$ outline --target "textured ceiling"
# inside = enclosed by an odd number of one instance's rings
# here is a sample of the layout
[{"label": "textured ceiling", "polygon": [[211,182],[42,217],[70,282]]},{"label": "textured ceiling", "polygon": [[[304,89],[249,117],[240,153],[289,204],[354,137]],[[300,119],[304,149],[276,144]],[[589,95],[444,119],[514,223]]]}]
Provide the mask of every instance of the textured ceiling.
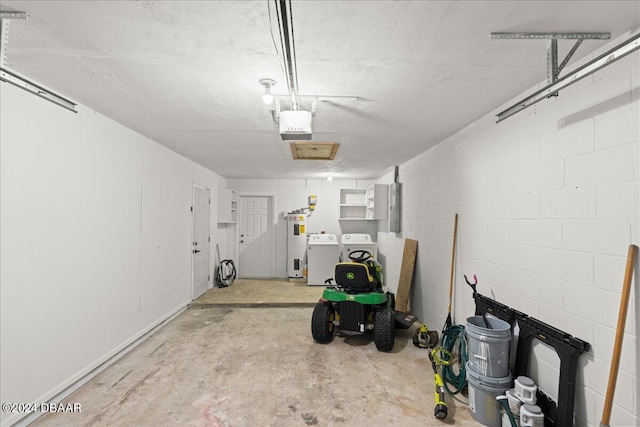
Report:
[{"label": "textured ceiling", "polygon": [[[272,36],[279,41],[273,2],[262,1],[0,1],[2,11],[25,11],[30,15],[27,21],[11,21],[7,66],[137,131],[225,177],[230,178],[320,178],[330,174],[337,178],[376,178],[442,140],[542,80],[546,77],[546,53],[544,40],[490,40],[490,32],[611,32],[613,38],[640,27],[640,1],[423,1],[294,1],[292,7],[300,93],[358,98],[333,98],[319,102],[313,124],[313,140],[341,142],[334,161],[293,161],[288,141],[281,141],[277,126],[261,99],[264,88],[257,83],[260,78],[276,79],[275,94],[287,94],[285,79]],[[606,42],[589,40],[581,45],[573,60],[585,56]],[[573,42],[561,40],[559,54],[563,58]]]}]

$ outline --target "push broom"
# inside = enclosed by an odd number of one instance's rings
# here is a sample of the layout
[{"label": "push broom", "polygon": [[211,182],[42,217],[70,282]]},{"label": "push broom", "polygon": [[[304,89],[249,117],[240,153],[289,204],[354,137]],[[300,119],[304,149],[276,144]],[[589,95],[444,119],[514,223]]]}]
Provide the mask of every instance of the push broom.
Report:
[{"label": "push broom", "polygon": [[636,245],[630,245],[629,247],[625,271],[617,326],[609,377],[608,385],[600,427],[609,427],[610,419],[614,396],[621,353],[629,299],[630,295],[631,285],[635,260],[638,249]]},{"label": "push broom", "polygon": [[452,316],[451,318],[452,306],[453,289],[454,279],[455,263],[456,251],[457,231],[458,219],[458,215],[456,212],[454,219],[453,245],[452,250],[451,270],[450,275],[449,301],[448,310],[448,315],[442,330],[443,336],[447,330],[452,326]]}]

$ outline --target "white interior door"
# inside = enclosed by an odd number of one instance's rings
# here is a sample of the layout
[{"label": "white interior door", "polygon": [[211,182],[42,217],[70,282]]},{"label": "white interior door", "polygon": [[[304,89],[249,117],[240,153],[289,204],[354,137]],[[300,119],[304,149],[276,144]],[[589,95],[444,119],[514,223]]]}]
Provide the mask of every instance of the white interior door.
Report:
[{"label": "white interior door", "polygon": [[210,251],[209,247],[210,205],[210,194],[208,189],[195,185],[193,187],[193,230],[192,253],[192,272],[193,284],[192,299],[195,299],[208,289],[209,275],[209,265]]},{"label": "white interior door", "polygon": [[239,260],[239,273],[241,277],[273,277],[273,222],[271,205],[272,201],[271,197],[265,196],[240,196]]}]

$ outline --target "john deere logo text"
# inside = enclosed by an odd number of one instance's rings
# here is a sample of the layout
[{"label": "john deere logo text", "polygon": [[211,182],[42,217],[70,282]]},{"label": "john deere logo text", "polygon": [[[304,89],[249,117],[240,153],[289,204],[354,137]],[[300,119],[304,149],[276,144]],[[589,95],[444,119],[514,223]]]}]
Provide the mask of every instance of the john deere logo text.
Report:
[{"label": "john deere logo text", "polygon": [[348,272],[346,275],[347,279],[352,280],[355,278],[355,274],[351,272]]}]

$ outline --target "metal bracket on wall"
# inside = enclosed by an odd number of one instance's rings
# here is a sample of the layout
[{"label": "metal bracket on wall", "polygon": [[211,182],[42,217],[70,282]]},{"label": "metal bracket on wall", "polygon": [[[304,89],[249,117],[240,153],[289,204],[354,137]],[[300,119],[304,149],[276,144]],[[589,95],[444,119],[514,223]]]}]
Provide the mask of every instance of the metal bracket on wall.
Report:
[{"label": "metal bracket on wall", "polygon": [[49,101],[73,112],[77,112],[76,109],[77,104],[35,83],[7,68],[7,56],[9,32],[9,20],[13,19],[26,20],[28,16],[26,12],[16,12],[0,11],[0,81],[9,83]]},{"label": "metal bracket on wall", "polygon": [[6,67],[7,63],[7,50],[8,46],[9,26],[9,20],[5,19],[0,19],[0,67]]},{"label": "metal bracket on wall", "polygon": [[19,19],[26,20],[27,18],[27,13],[25,12],[20,12],[4,11],[0,11],[0,19]]},{"label": "metal bracket on wall", "polygon": [[[548,39],[547,54],[548,69],[547,73],[548,85],[540,90],[496,115],[499,122],[519,112],[544,99],[557,95],[558,91],[599,70],[640,48],[639,33],[593,60],[563,77],[559,77],[560,72],[568,62],[582,41],[588,39],[598,39],[605,40],[610,37],[610,33],[491,33],[492,38],[501,39],[509,38],[516,39]],[[557,39],[574,39],[578,40],[561,64],[557,65]]]},{"label": "metal bracket on wall", "polygon": [[27,16],[26,12],[16,12],[0,11],[0,67],[7,67],[7,54],[9,31],[9,23],[11,19],[15,19],[26,20]]},{"label": "metal bracket on wall", "polygon": [[[492,39],[546,39],[547,45],[547,83],[551,84],[557,81],[561,71],[566,65],[570,59],[584,40],[608,40],[612,37],[610,33],[504,33],[498,32],[490,34]],[[558,40],[577,40],[560,65],[558,65]]]}]

